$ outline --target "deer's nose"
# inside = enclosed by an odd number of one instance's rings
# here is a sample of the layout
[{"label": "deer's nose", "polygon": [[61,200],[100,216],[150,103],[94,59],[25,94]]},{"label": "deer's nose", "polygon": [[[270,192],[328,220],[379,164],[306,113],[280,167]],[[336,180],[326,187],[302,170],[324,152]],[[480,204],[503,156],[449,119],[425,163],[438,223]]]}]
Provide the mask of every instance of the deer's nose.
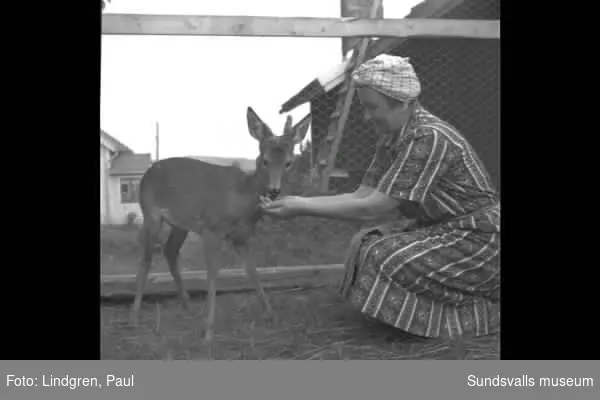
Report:
[{"label": "deer's nose", "polygon": [[280,189],[277,189],[269,188],[267,192],[268,197],[270,200],[274,200],[278,197],[280,193]]}]

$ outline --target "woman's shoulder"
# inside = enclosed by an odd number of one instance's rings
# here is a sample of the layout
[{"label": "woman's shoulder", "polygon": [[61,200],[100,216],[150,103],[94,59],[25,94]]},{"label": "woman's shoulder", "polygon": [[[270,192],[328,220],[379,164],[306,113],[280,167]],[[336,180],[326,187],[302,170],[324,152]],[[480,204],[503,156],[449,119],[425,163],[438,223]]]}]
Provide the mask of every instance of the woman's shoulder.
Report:
[{"label": "woman's shoulder", "polygon": [[446,142],[451,146],[463,149],[469,145],[467,140],[455,126],[448,122],[421,108],[415,119],[414,129],[414,138],[437,137],[438,142]]},{"label": "woman's shoulder", "polygon": [[422,107],[420,107],[415,110],[414,119],[414,125],[416,128],[425,130],[437,126],[445,126],[450,128],[455,129],[452,125],[445,120],[428,111],[428,110]]}]

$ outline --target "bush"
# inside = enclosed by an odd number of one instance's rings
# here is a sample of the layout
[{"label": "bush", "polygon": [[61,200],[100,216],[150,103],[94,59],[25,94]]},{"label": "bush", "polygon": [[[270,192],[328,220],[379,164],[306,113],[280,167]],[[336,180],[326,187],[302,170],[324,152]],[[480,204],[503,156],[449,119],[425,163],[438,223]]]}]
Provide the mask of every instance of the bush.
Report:
[{"label": "bush", "polygon": [[127,214],[126,221],[126,225],[130,227],[134,226],[136,221],[138,217],[136,213],[134,212],[130,212]]}]

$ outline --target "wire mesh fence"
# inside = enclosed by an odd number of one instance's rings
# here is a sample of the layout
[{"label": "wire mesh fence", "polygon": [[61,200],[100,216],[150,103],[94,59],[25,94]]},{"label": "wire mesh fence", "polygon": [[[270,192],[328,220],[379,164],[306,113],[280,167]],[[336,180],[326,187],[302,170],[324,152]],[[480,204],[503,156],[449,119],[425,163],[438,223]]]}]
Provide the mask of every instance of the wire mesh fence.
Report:
[{"label": "wire mesh fence", "polygon": [[[401,39],[383,53],[409,57],[422,83],[421,103],[426,109],[455,126],[472,144],[490,173],[499,190],[500,188],[499,149],[500,109],[500,45],[497,39],[411,38]],[[364,113],[355,93],[336,158],[335,167],[345,171],[348,178],[330,178],[330,188],[338,192],[351,191],[359,185],[363,175],[373,156],[378,136],[372,124],[364,120]],[[311,112],[313,116],[313,151],[317,152],[324,146],[338,99],[341,94],[338,88],[311,101]],[[499,20],[498,0],[471,0],[462,2],[440,17],[447,19],[466,19]]]}]

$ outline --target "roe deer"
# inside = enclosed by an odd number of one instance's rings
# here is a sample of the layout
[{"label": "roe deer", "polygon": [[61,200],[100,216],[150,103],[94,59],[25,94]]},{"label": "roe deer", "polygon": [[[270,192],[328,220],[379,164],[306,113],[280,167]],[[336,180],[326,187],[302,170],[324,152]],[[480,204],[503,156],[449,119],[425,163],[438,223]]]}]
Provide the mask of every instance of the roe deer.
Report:
[{"label": "roe deer", "polygon": [[184,308],[189,311],[189,297],[184,287],[177,263],[180,250],[189,232],[194,232],[202,238],[204,256],[208,280],[208,315],[205,320],[204,339],[212,343],[215,317],[216,283],[219,267],[215,262],[215,253],[223,240],[231,245],[244,267],[266,312],[270,313],[272,309],[259,281],[255,265],[248,258],[248,240],[254,233],[256,224],[264,214],[259,206],[262,196],[274,200],[280,193],[282,181],[291,168],[295,157],[293,152],[294,146],[303,140],[310,124],[310,113],[293,127],[291,116],[287,118],[283,135],[275,136],[270,129],[258,116],[251,107],[247,108],[247,122],[250,135],[259,142],[259,155],[256,160],[256,170],[249,175],[236,166],[222,166],[210,164],[192,158],[168,158],[154,163],[145,174],[140,183],[140,204],[143,215],[143,224],[140,237],[142,246],[143,258],[137,276],[136,293],[131,312],[131,323],[137,324],[146,280],[151,267],[152,257],[163,222],[171,227],[169,235],[162,249]]}]

